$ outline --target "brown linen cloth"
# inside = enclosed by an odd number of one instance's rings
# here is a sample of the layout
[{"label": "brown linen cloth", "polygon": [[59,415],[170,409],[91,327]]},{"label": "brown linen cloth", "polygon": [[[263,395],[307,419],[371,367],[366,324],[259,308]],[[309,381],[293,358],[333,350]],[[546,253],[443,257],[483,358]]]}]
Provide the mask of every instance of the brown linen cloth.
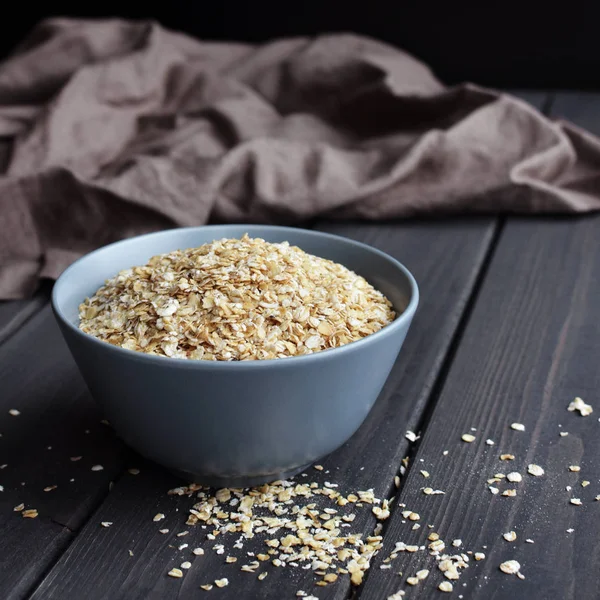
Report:
[{"label": "brown linen cloth", "polygon": [[569,125],[551,122],[527,104],[509,96],[468,84],[448,89],[438,82],[427,67],[400,50],[354,35],[325,35],[316,39],[294,38],[255,46],[230,43],[206,43],[169,31],[152,22],[98,21],[51,19],[40,24],[0,69],[0,299],[30,296],[41,277],[55,277],[79,255],[118,239],[158,229],[204,224],[208,221],[293,223],[317,216],[331,218],[388,219],[418,214],[496,211],[574,213],[600,209],[600,140]]}]

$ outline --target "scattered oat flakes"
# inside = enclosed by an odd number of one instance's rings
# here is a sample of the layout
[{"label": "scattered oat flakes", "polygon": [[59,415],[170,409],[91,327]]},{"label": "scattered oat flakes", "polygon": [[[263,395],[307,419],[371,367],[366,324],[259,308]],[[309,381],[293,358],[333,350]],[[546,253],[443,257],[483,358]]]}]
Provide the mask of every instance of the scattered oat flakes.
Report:
[{"label": "scattered oat flakes", "polygon": [[387,597],[387,600],[402,600],[405,595],[405,591],[404,590],[400,590]]},{"label": "scattered oat flakes", "polygon": [[182,550],[186,549],[189,545],[186,543],[179,545],[178,549],[181,551]]},{"label": "scattered oat flakes", "polygon": [[200,547],[193,549],[192,552],[194,555],[199,556],[204,555],[204,550],[201,548]]},{"label": "scattered oat flakes", "polygon": [[406,511],[402,511],[402,514],[405,519],[408,519],[412,521],[416,521],[420,520],[420,516],[419,514],[409,510],[404,510]]},{"label": "scattered oat flakes", "polygon": [[268,572],[266,570],[258,575],[258,580],[263,580],[268,576]]},{"label": "scattered oat flakes", "polygon": [[569,435],[569,433],[567,432],[561,431],[560,433],[559,431],[559,435],[562,437],[565,437]]},{"label": "scattered oat flakes", "polygon": [[15,409],[11,409],[8,411],[11,416],[19,416],[21,414],[19,410]]},{"label": "scattered oat flakes", "polygon": [[213,585],[211,584],[202,584],[204,585],[200,585],[200,588],[206,591],[209,591],[213,589]]},{"label": "scattered oat flakes", "polygon": [[506,541],[511,542],[516,540],[517,538],[517,536],[515,532],[514,531],[510,531],[508,532],[503,534],[503,537]]},{"label": "scattered oat flakes", "polygon": [[574,472],[580,472],[581,469],[580,466],[576,465],[572,465],[568,467],[569,471]]},{"label": "scattered oat flakes", "polygon": [[192,565],[191,563],[192,562],[186,561],[181,564],[181,569],[185,569],[186,570],[190,569]]},{"label": "scattered oat flakes", "polygon": [[474,557],[474,558],[476,561],[480,561],[485,559],[485,554],[481,552],[475,552]]},{"label": "scattered oat flakes", "polygon": [[183,572],[178,568],[172,568],[168,573],[168,575],[175,578],[179,578],[183,577]]},{"label": "scattered oat flakes", "polygon": [[128,468],[128,473],[132,475],[138,475],[140,472],[140,470],[136,468],[130,468],[129,470]]},{"label": "scattered oat flakes", "polygon": [[507,489],[502,492],[502,496],[513,497],[517,495],[517,493],[515,489]]},{"label": "scattered oat flakes", "polygon": [[455,539],[452,541],[452,545],[455,547],[460,547],[462,544],[462,540],[460,539]]},{"label": "scattered oat flakes", "polygon": [[525,431],[525,427],[523,424],[519,423],[513,423],[510,425],[511,429],[519,431]]},{"label": "scattered oat flakes", "polygon": [[598,495],[595,497],[595,501],[600,501],[600,495]]},{"label": "scattered oat flakes", "polygon": [[372,509],[373,514],[375,515],[378,520],[386,520],[390,515],[390,511],[388,507],[388,501],[384,499],[382,507],[374,506]]},{"label": "scattered oat flakes", "polygon": [[233,563],[237,562],[237,558],[233,556],[227,556],[225,560],[227,564],[228,563]]},{"label": "scattered oat flakes", "polygon": [[19,512],[24,510],[25,506],[23,503],[21,503],[13,508],[13,509],[15,512]]},{"label": "scattered oat flakes", "polygon": [[176,534],[177,537],[183,537],[187,535],[188,535],[189,532],[187,531],[183,531]]},{"label": "scattered oat flakes", "polygon": [[527,543],[533,544],[534,542],[534,540],[528,538],[524,541]]},{"label": "scattered oat flakes", "polygon": [[38,511],[35,509],[27,509],[29,510],[25,510],[21,513],[24,518],[29,518],[33,519],[38,517]]},{"label": "scattered oat flakes", "polygon": [[420,472],[423,477],[425,478],[429,478],[430,474],[425,470],[421,470]]},{"label": "scattered oat flakes", "polygon": [[422,570],[417,571],[416,576],[420,581],[425,580],[428,576],[430,572],[426,569],[422,569]]},{"label": "scattered oat flakes", "polygon": [[493,495],[497,495],[499,493],[499,489],[496,487],[490,485],[489,488],[488,488]]},{"label": "scattered oat flakes", "polygon": [[504,461],[508,461],[516,459],[515,458],[515,456],[511,454],[501,454],[500,456],[500,460]]},{"label": "scattered oat flakes", "polygon": [[585,488],[586,487],[590,484],[590,481],[586,480],[584,480],[581,482],[581,486]]},{"label": "scattered oat flakes", "polygon": [[169,529],[164,528],[166,529],[161,529],[160,528],[159,533],[164,534],[168,533],[169,531]]},{"label": "scattered oat flakes", "polygon": [[416,442],[420,437],[421,436],[417,436],[413,431],[407,430],[405,434],[405,438],[411,442]]},{"label": "scattered oat flakes", "polygon": [[432,488],[428,487],[424,488],[423,489],[423,493],[426,495],[444,495],[445,493],[444,491],[440,490],[436,490]]},{"label": "scattered oat flakes", "polygon": [[581,506],[582,504],[581,500],[578,498],[571,498],[570,501],[570,503],[574,505]]},{"label": "scattered oat flakes", "polygon": [[494,441],[490,439],[486,439],[486,442],[485,443],[490,446],[492,446],[496,443]]},{"label": "scattered oat flakes", "polygon": [[101,471],[105,468],[101,465],[95,465],[91,467],[91,470],[96,472]]},{"label": "scattered oat flakes", "polygon": [[105,522],[101,522],[101,526],[107,528],[111,526],[112,526],[113,523],[112,522],[104,521]]},{"label": "scattered oat flakes", "polygon": [[462,441],[469,443],[473,442],[476,438],[474,435],[470,434],[466,433],[468,434],[463,434],[461,437]]},{"label": "scattered oat flakes", "polygon": [[45,487],[43,491],[45,492],[49,492],[54,490],[57,489],[58,486],[56,485],[53,485]]},{"label": "scattered oat flakes", "polygon": [[220,578],[222,579],[218,579],[214,582],[217,587],[221,588],[226,587],[229,583],[228,579],[226,578]]},{"label": "scattered oat flakes", "polygon": [[74,457],[70,457],[70,461],[75,462],[76,462],[82,459],[82,456],[72,456]]},{"label": "scattered oat flakes", "polygon": [[448,593],[453,591],[453,585],[448,581],[443,581],[439,584],[438,589],[443,592],[448,592]]},{"label": "scattered oat flakes", "polygon": [[419,579],[416,577],[408,577],[406,581],[408,585],[414,586],[418,584],[419,583]]},{"label": "scattered oat flakes", "polygon": [[507,574],[516,574],[520,572],[521,565],[518,561],[514,560],[509,560],[500,564],[499,568],[503,572]]},{"label": "scattered oat flakes", "polygon": [[399,488],[400,486],[400,477],[396,475],[394,478],[394,484],[396,488]]},{"label": "scattered oat flakes", "polygon": [[528,473],[535,477],[543,476],[545,472],[543,468],[541,466],[534,464],[529,464],[528,467]]},{"label": "scattered oat flakes", "polygon": [[572,528],[570,528],[565,531],[568,533],[573,533],[574,531],[574,529]]},{"label": "scattered oat flakes", "polygon": [[509,482],[520,482],[522,481],[522,477],[520,473],[516,472],[510,472],[512,473],[508,473],[506,477]]},{"label": "scattered oat flakes", "polygon": [[156,522],[160,521],[164,519],[165,519],[165,515],[162,513],[158,513],[153,517],[153,521]]},{"label": "scattered oat flakes", "polygon": [[314,469],[321,471],[323,470],[323,466],[321,465],[314,465]]},{"label": "scattered oat flakes", "polygon": [[592,406],[585,403],[580,397],[576,397],[568,406],[567,410],[571,412],[579,411],[581,416],[586,416],[590,415],[593,411]]}]

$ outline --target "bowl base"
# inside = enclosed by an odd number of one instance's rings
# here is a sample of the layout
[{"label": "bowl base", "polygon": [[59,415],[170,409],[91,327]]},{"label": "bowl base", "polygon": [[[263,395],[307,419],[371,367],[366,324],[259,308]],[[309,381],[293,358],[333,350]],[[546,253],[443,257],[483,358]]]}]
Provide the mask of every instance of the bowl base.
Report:
[{"label": "bowl base", "polygon": [[224,477],[196,474],[182,470],[170,469],[173,474],[189,482],[193,482],[207,487],[222,488],[228,487],[233,488],[253,487],[280,480],[288,479],[307,469],[313,463],[308,463],[299,467],[279,473],[263,475],[239,476]]}]

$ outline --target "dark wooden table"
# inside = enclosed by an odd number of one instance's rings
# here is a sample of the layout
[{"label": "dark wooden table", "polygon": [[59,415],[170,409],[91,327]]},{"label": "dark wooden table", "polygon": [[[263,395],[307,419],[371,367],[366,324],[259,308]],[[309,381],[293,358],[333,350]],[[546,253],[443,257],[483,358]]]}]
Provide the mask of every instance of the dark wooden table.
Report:
[{"label": "dark wooden table", "polygon": [[[0,566],[0,598],[48,599],[295,598],[299,589],[322,599],[358,597],[364,600],[384,599],[402,588],[408,598],[538,599],[593,598],[600,597],[600,502],[594,501],[600,490],[600,216],[576,218],[468,218],[381,224],[321,224],[320,228],[373,244],[401,260],[412,270],[420,284],[422,302],[402,352],[373,412],[355,436],[343,447],[323,461],[324,471],[310,471],[309,481],[334,481],[343,492],[373,488],[379,499],[393,496],[391,517],[383,523],[383,544],[360,588],[352,587],[346,574],[327,587],[315,587],[318,577],[308,570],[268,566],[269,575],[263,582],[215,553],[204,529],[184,525],[192,498],[166,495],[179,481],[159,467],[142,460],[119,442],[91,399],[59,333],[48,305],[48,288],[31,301],[0,304]],[[470,561],[450,595],[437,590],[444,577],[427,549],[414,553],[400,552],[391,569],[380,569],[397,542],[425,546],[431,531],[439,532],[450,553],[483,551],[486,559]],[[564,117],[600,134],[600,94],[518,93],[555,117]],[[518,490],[515,497],[491,494],[486,481],[496,473],[521,472],[521,483],[498,482],[494,487]],[[370,536],[377,523],[370,510],[362,510],[352,527]],[[568,403],[579,395],[597,410],[586,418],[567,410]],[[524,580],[501,572],[498,565],[507,560],[518,560]],[[180,580],[166,573],[186,559],[194,563]],[[432,571],[427,579],[412,588],[405,580],[422,568]],[[229,586],[205,592],[198,586],[224,576]],[[21,503],[38,510],[38,518],[28,519],[12,509]],[[401,514],[407,508],[420,514],[419,530]],[[528,463],[540,464],[546,472],[541,478],[526,474]],[[393,483],[405,457],[410,458],[398,490]],[[257,539],[239,552],[262,551]],[[444,495],[424,495],[424,486],[445,491]],[[189,550],[202,545],[206,555],[195,558]],[[408,429],[421,437],[413,444],[404,437]],[[517,540],[508,542],[501,535],[514,529]],[[512,422],[525,424],[525,432],[509,428]],[[508,463],[498,459],[503,452],[516,457]],[[464,433],[476,436],[471,444],[460,440]],[[162,511],[166,519],[156,524],[152,517]],[[175,535],[189,529],[186,538]]]}]

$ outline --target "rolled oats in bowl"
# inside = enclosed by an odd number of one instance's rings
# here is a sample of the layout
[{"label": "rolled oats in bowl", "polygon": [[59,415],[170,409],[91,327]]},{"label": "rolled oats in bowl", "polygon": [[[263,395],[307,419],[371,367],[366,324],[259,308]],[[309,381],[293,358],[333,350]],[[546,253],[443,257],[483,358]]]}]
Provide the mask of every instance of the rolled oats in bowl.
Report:
[{"label": "rolled oats in bowl", "polygon": [[393,321],[396,315],[389,300],[363,278],[340,264],[314,256],[286,242],[274,243],[245,235],[240,239],[223,239],[197,247],[155,256],[145,265],[121,271],[79,306],[80,330],[116,346],[149,354],[187,359],[221,361],[275,359],[312,353],[345,345],[376,332]]}]

